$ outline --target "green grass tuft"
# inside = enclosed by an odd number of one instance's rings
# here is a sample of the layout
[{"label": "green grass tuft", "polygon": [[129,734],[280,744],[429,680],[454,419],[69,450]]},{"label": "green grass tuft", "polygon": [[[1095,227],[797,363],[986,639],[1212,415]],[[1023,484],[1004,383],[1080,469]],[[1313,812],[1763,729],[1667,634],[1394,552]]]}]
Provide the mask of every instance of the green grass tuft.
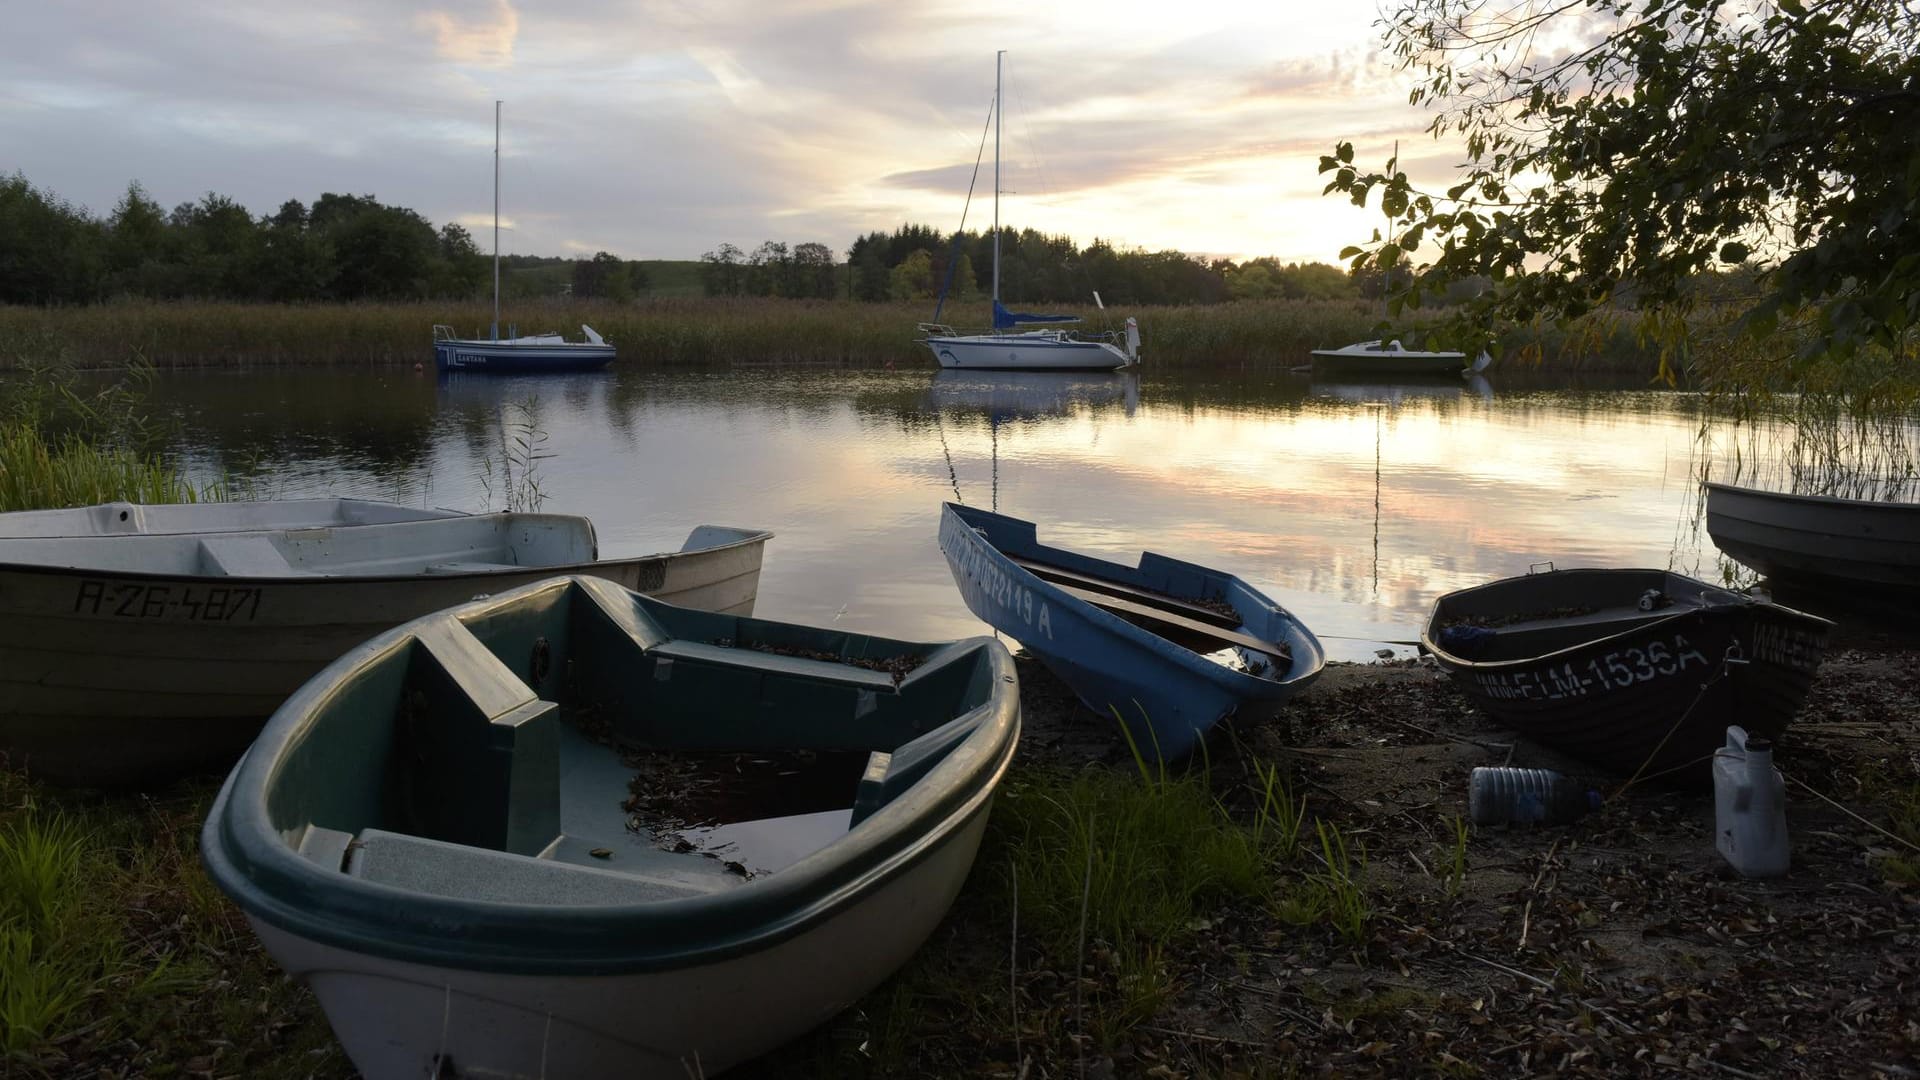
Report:
[{"label": "green grass tuft", "polygon": [[0,423],[0,511],[26,510],[82,506],[120,500],[145,503],[192,502],[221,497],[220,488],[195,489],[169,462],[123,447],[93,444],[72,435],[49,437],[28,423]]}]

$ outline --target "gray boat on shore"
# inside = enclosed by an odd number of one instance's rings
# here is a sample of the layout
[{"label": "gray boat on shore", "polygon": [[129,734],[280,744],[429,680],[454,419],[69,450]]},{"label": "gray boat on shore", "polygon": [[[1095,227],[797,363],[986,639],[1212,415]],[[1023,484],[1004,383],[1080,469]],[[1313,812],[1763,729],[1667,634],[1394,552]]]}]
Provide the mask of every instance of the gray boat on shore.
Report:
[{"label": "gray boat on shore", "polygon": [[601,560],[592,524],[585,517],[528,513],[470,515],[323,499],[317,502],[141,507],[124,504],[55,512],[79,532],[52,536],[44,513],[0,514],[0,753],[44,780],[68,784],[111,785],[156,780],[233,759],[285,697],[330,661],[373,635],[426,613],[559,574],[588,574],[684,606],[742,615],[752,613],[767,531],[707,526],[696,528],[677,552]]},{"label": "gray boat on shore", "polygon": [[1920,504],[1790,494],[1717,483],[1707,483],[1707,529],[1715,545],[1727,555],[1776,582],[1790,586],[1840,589],[1857,594],[1897,594],[1909,600],[1920,596]]}]

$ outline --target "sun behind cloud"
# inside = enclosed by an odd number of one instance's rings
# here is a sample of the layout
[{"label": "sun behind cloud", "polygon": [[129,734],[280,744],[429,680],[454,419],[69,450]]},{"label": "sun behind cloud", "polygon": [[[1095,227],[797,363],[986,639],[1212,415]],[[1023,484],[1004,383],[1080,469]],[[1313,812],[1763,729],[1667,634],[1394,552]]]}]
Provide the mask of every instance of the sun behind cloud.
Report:
[{"label": "sun behind cloud", "polygon": [[434,10],[417,15],[416,24],[434,33],[437,57],[457,64],[490,68],[505,68],[512,64],[515,43],[519,32],[519,15],[508,0],[495,0],[490,4],[467,5],[483,9],[477,12],[444,10]]}]

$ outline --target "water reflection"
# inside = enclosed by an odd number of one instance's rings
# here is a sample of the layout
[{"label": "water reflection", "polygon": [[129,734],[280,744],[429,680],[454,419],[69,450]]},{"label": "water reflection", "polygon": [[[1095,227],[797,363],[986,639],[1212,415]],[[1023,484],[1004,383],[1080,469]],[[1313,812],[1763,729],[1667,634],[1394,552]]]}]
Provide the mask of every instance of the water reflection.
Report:
[{"label": "water reflection", "polygon": [[189,462],[198,473],[227,475],[240,490],[268,497],[288,489],[310,494],[359,495],[421,505],[433,503],[429,465],[435,449],[434,427],[439,406],[433,375],[398,368],[349,372],[307,369],[261,372],[228,370],[170,371],[155,380],[148,399],[158,413],[176,423]]},{"label": "water reflection", "polygon": [[422,379],[403,373],[305,371],[162,376],[155,395],[182,419],[184,456],[197,472],[242,471],[281,496],[347,492],[473,510],[499,501],[487,479],[516,432],[504,407],[524,403],[550,454],[537,468],[547,510],[591,514],[608,555],[671,548],[695,522],[768,527],[778,534],[767,554],[759,611],[770,616],[915,638],[977,633],[934,543],[938,503],[955,497],[1042,522],[1050,543],[1129,561],[1144,547],[1218,566],[1263,585],[1322,633],[1406,639],[1439,593],[1527,569],[1528,564],[1656,566],[1719,576],[1711,545],[1688,529],[1695,493],[1696,399],[1678,392],[1523,389],[1455,381],[1443,384],[1329,384],[1267,369],[1197,376],[1161,371],[1115,376],[754,369],[682,372],[634,367],[587,375]]},{"label": "water reflection", "polygon": [[1066,416],[1081,407],[1096,410],[1119,408],[1130,418],[1139,407],[1139,375],[1132,372],[978,371],[942,369],[934,373],[926,401],[929,410],[948,417],[983,415],[994,421]]},{"label": "water reflection", "polygon": [[1376,404],[1399,405],[1414,399],[1425,399],[1437,402],[1459,402],[1469,398],[1489,403],[1493,397],[1493,386],[1486,377],[1476,374],[1466,378],[1450,376],[1443,379],[1424,379],[1409,377],[1390,383],[1367,383],[1315,379],[1309,383],[1309,396],[1314,397],[1329,397],[1355,404]]}]

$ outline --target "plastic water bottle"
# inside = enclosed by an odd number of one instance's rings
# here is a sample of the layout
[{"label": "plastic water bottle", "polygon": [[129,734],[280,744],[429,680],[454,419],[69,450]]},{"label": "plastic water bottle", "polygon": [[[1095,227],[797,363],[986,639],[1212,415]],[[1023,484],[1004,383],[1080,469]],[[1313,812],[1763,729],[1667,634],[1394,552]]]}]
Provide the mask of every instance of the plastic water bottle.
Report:
[{"label": "plastic water bottle", "polygon": [[1598,808],[1602,799],[1598,793],[1552,770],[1509,767],[1477,767],[1472,770],[1469,783],[1469,818],[1474,824],[1487,825],[1517,823],[1540,824],[1561,824],[1575,820]]},{"label": "plastic water bottle", "polygon": [[1748,736],[1743,727],[1728,727],[1726,745],[1715,751],[1712,768],[1715,792],[1717,849],[1739,873],[1750,878],[1784,875],[1790,864],[1783,778],[1773,764],[1770,740]]}]

